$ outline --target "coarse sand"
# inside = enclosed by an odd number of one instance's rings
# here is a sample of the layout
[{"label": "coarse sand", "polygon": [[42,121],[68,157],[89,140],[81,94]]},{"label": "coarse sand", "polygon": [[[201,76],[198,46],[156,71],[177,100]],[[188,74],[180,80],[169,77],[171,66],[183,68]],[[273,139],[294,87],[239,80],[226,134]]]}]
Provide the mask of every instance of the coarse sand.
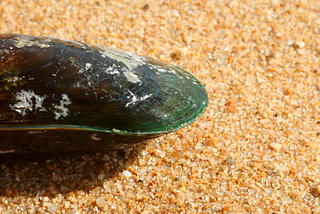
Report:
[{"label": "coarse sand", "polygon": [[125,0],[118,1],[100,0],[0,0],[0,33],[13,33],[49,36],[118,48],[142,55],[148,55],[171,64],[175,64],[192,73],[205,85],[210,101],[209,107],[199,120],[179,131],[151,140],[147,143],[119,151],[31,163],[0,163],[0,213],[166,213],[320,213],[320,99],[319,95],[320,85],[320,1],[316,0],[259,0],[173,1]]}]

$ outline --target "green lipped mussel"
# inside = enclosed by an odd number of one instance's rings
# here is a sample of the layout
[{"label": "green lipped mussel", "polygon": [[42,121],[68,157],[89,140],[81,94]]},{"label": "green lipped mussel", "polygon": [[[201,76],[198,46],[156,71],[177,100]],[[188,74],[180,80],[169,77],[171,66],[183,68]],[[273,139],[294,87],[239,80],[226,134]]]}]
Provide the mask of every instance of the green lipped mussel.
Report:
[{"label": "green lipped mussel", "polygon": [[11,157],[25,159],[49,158],[73,154],[83,154],[123,148],[128,145],[135,144],[162,134],[172,132],[190,124],[201,116],[208,104],[208,96],[203,86],[194,76],[178,67],[144,56],[140,56],[114,48],[87,45],[79,42],[61,40],[56,38],[10,34],[0,35],[0,157],[9,158]]}]

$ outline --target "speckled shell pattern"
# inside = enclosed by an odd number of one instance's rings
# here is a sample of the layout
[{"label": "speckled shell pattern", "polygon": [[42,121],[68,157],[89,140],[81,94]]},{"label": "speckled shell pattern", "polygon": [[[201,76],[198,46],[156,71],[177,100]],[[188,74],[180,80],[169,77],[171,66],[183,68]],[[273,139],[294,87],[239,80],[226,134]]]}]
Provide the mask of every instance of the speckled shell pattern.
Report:
[{"label": "speckled shell pattern", "polygon": [[[93,46],[73,41],[67,41],[50,37],[42,37],[12,34],[0,35],[0,138],[4,137],[8,138],[6,142],[0,142],[0,154],[14,153],[15,148],[9,145],[18,144],[10,140],[10,135],[21,133],[20,138],[31,138],[31,148],[35,138],[42,138],[51,140],[57,144],[67,141],[55,136],[59,131],[59,135],[68,135],[72,132],[87,136],[77,141],[104,141],[106,149],[118,149],[127,144],[136,143],[160,134],[175,131],[193,122],[202,115],[208,104],[208,97],[204,88],[198,80],[189,73],[178,67],[143,56],[138,55],[117,49],[100,46]],[[53,152],[59,152],[59,149],[54,146]],[[108,141],[113,143],[108,146]],[[75,141],[74,148],[78,145]]]}]

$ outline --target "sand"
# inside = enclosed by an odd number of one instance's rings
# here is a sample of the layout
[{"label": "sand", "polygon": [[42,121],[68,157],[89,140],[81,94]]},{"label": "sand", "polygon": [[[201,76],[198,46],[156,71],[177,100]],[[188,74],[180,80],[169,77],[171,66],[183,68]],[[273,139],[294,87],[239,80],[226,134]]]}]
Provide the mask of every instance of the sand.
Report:
[{"label": "sand", "polygon": [[51,160],[34,163],[0,163],[0,213],[320,213],[320,144],[319,140],[320,130],[320,68],[320,1],[270,1],[187,1],[157,1],[49,0],[27,1],[1,0],[0,5],[0,33],[13,33],[49,36],[118,48],[142,55],[148,55],[163,61],[179,66],[195,75],[205,86],[209,96],[210,103],[205,113],[198,121],[179,131],[151,140],[147,143],[120,151]]}]

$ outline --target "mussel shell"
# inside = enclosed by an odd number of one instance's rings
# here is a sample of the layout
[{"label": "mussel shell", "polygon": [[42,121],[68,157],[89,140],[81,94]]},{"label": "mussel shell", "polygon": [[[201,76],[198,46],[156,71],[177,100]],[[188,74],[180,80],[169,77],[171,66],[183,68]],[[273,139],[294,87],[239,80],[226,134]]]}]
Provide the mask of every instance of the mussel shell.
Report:
[{"label": "mussel shell", "polygon": [[6,162],[14,160],[17,161],[40,161],[55,158],[75,156],[95,153],[99,153],[111,150],[117,150],[125,148],[132,145],[144,142],[148,139],[156,137],[155,135],[120,135],[112,133],[84,129],[68,128],[47,128],[42,130],[40,129],[35,130],[31,128],[32,129],[9,129],[0,131],[1,138],[0,149],[0,162]]},{"label": "mussel shell", "polygon": [[[0,36],[0,152],[8,154],[17,147],[11,147],[10,144],[17,144],[11,135],[18,135],[25,140],[29,137],[31,141],[24,144],[35,145],[35,134],[28,134],[38,131],[40,138],[44,138],[57,144],[63,142],[92,140],[92,136],[101,134],[105,144],[103,148],[116,149],[131,143],[136,143],[158,135],[175,131],[193,122],[202,115],[208,104],[208,96],[202,84],[193,76],[179,67],[155,60],[149,57],[140,56],[117,49],[98,46],[91,46],[78,42],[74,42],[48,37],[6,34]],[[60,132],[66,135],[74,132],[78,136],[84,135],[85,137],[67,139],[62,136],[55,138]],[[55,152],[60,150],[54,148]]]}]

